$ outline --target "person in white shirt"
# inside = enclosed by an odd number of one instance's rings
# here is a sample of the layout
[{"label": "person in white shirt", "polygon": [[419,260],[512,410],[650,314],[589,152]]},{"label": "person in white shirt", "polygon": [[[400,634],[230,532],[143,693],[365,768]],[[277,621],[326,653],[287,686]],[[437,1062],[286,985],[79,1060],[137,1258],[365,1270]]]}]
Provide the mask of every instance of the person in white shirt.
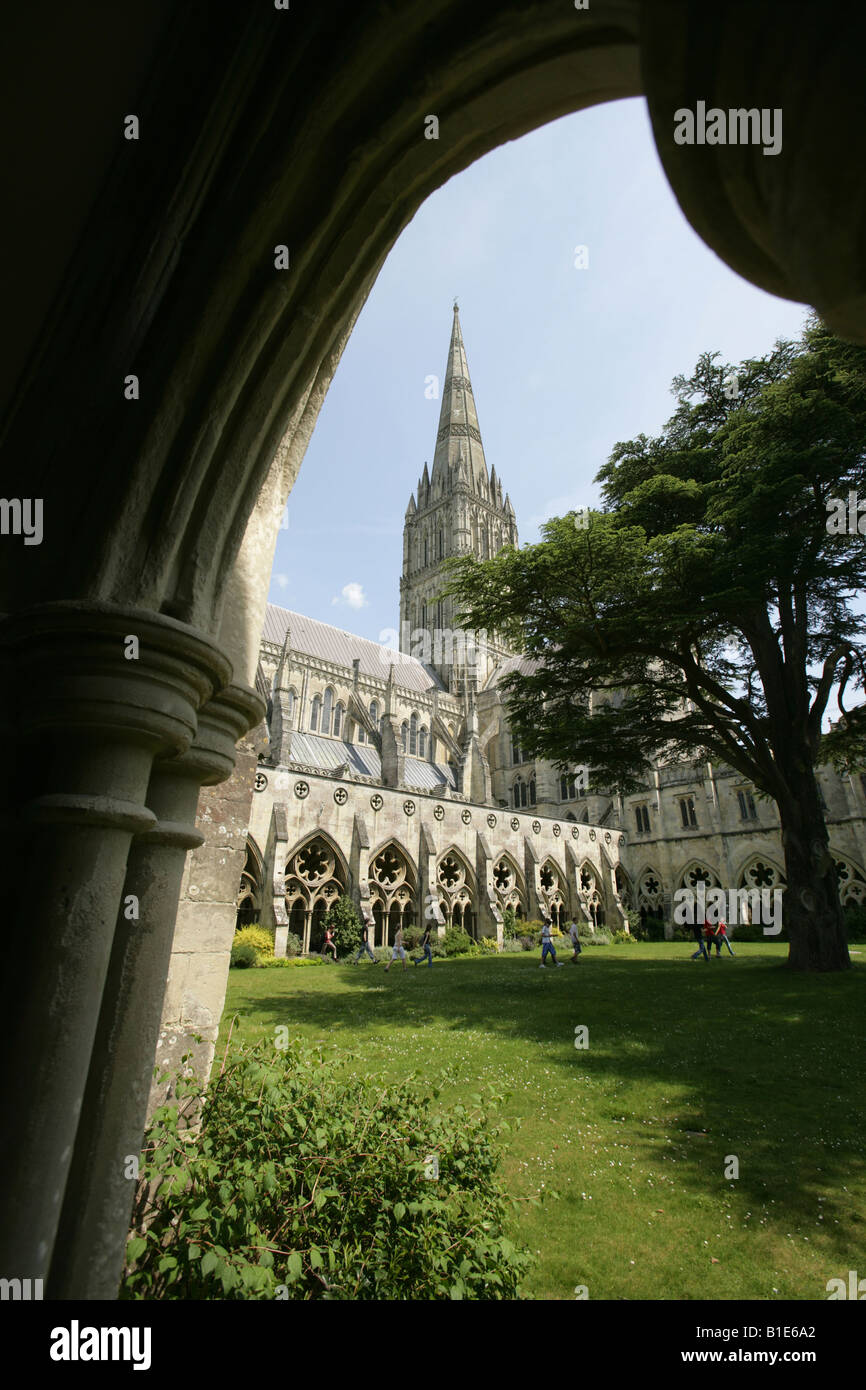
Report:
[{"label": "person in white shirt", "polygon": [[576,922],[572,920],[568,929],[568,933],[573,945],[573,954],[571,962],[576,964],[582,949],[579,940],[579,930]]},{"label": "person in white shirt", "polygon": [[552,955],[554,964],[557,968],[561,968],[564,963],[558,961],[556,957],[556,953],[552,942],[551,925],[549,921],[544,921],[541,938],[542,952],[541,969],[545,969],[545,961],[547,954]]}]

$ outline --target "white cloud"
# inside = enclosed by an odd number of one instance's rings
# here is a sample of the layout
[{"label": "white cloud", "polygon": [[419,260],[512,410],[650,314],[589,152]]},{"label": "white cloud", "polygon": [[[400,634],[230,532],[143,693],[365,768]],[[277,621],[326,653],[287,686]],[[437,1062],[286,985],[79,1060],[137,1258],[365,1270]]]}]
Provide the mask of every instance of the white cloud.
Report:
[{"label": "white cloud", "polygon": [[368,606],[368,601],[364,594],[362,584],[355,582],[350,582],[343,586],[340,595],[332,597],[332,605],[345,605],[355,610]]},{"label": "white cloud", "polygon": [[282,589],[288,588],[289,580],[289,576],[284,573],[275,573],[274,578],[278,586]]}]

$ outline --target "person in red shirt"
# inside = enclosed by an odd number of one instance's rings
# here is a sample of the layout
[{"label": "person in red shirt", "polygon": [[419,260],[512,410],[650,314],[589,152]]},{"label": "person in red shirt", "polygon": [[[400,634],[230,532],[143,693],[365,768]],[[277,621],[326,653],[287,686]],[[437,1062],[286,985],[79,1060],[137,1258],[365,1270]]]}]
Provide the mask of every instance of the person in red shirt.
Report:
[{"label": "person in red shirt", "polygon": [[721,955],[721,947],[724,943],[732,957],[735,955],[732,949],[727,935],[725,922],[721,919],[716,928],[713,938],[716,948],[717,957]]},{"label": "person in red shirt", "polygon": [[332,954],[335,964],[337,960],[337,954],[334,942],[334,935],[333,930],[327,926],[325,928],[323,955],[330,952]]}]

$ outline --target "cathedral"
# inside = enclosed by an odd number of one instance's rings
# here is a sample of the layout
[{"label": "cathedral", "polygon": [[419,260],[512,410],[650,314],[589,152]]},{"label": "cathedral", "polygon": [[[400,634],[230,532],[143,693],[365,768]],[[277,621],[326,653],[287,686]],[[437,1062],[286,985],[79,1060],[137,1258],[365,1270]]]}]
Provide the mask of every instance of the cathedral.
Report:
[{"label": "cathedral", "polygon": [[[276,955],[285,955],[288,932],[296,934],[305,952],[321,948],[324,916],[340,894],[349,894],[377,946],[390,945],[398,926],[433,921],[440,933],[455,924],[476,937],[502,937],[503,912],[510,907],[523,919],[628,929],[628,911],[662,920],[670,936],[674,893],[699,883],[731,889],[784,889],[784,863],[777,809],[729,767],[706,762],[657,763],[643,792],[625,797],[593,788],[591,768],[562,769],[525,755],[510,731],[500,682],[524,660],[487,633],[462,632],[449,599],[441,597],[441,561],[467,552],[483,559],[519,542],[515,512],[495,468],[487,465],[456,303],[431,469],[426,463],[405,512],[399,640],[384,646],[274,605],[267,606],[256,684],[267,704],[238,903],[238,924],[257,921],[274,930]],[[866,776],[821,769],[820,784],[843,903],[866,902]]]}]

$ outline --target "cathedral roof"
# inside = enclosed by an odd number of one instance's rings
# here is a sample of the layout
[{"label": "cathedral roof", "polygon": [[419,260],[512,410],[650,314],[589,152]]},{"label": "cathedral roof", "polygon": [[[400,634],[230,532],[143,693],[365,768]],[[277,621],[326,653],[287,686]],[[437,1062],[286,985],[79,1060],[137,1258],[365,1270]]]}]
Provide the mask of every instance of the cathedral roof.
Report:
[{"label": "cathedral roof", "polygon": [[455,302],[452,331],[444,380],[438,430],[431,477],[433,483],[440,477],[447,482],[450,470],[460,456],[468,466],[471,485],[477,486],[478,475],[482,475],[486,485],[488,478],[487,469],[457,307]]},{"label": "cathedral roof", "polygon": [[523,655],[515,655],[504,660],[491,674],[484,688],[489,689],[497,687],[505,677],[516,671],[525,676],[533,674],[537,669],[539,664],[536,659]]},{"label": "cathedral roof", "polygon": [[319,621],[269,603],[266,610],[262,639],[282,647],[289,629],[291,650],[304,655],[344,667],[351,671],[354,659],[359,658],[359,672],[387,682],[391,665],[394,664],[394,678],[397,686],[422,693],[429,691],[432,686],[440,690],[445,688],[433,669],[416,658],[397,652],[392,648],[355,635]]},{"label": "cathedral roof", "polygon": [[[353,744],[334,738],[296,731],[292,733],[291,764],[328,773],[348,763],[350,772],[381,782],[382,774],[380,753],[372,744]],[[402,785],[419,791],[434,791],[444,783],[452,790],[456,788],[455,773],[447,764],[433,763],[408,755],[405,760]]]}]

